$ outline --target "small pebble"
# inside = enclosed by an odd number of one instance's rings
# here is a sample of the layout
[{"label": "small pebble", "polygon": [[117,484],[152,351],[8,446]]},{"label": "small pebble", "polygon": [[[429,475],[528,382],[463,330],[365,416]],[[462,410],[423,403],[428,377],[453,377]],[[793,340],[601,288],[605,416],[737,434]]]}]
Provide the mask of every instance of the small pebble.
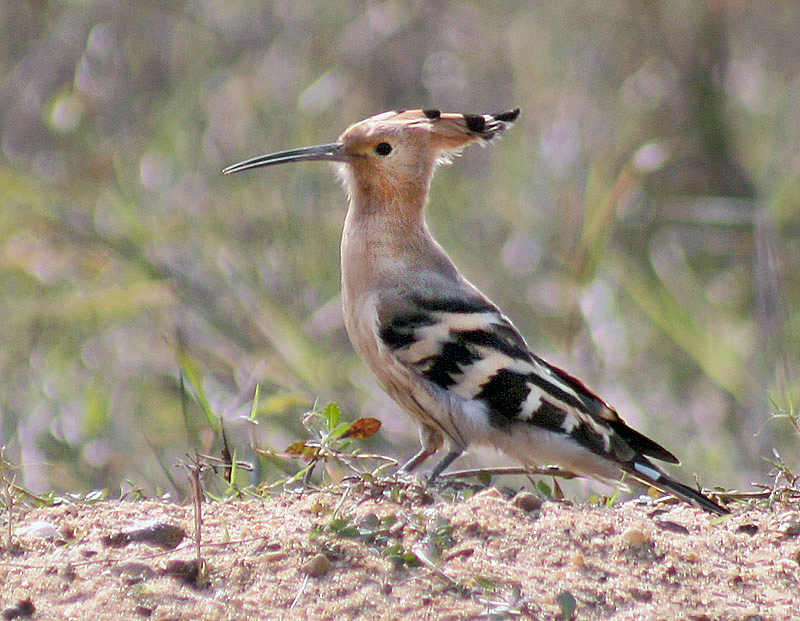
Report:
[{"label": "small pebble", "polygon": [[20,527],[15,530],[15,534],[19,537],[23,537],[28,536],[34,538],[43,539],[51,541],[55,540],[60,537],[55,527],[48,522],[41,520],[32,522],[30,524]]},{"label": "small pebble", "polygon": [[650,537],[648,533],[638,528],[633,527],[626,530],[622,535],[624,540],[633,546],[642,546],[650,541]]},{"label": "small pebble", "polygon": [[77,576],[74,565],[72,563],[68,563],[59,570],[59,574],[64,580],[68,582],[72,582]]},{"label": "small pebble", "polygon": [[446,561],[450,561],[456,558],[462,557],[465,558],[471,557],[474,553],[474,548],[465,548],[458,550],[449,554],[444,557]]},{"label": "small pebble", "polygon": [[149,566],[142,563],[132,561],[120,564],[112,568],[112,573],[121,577],[126,583],[131,585],[139,583],[147,579],[152,578],[155,574],[154,570]]},{"label": "small pebble", "polygon": [[800,514],[795,511],[788,511],[781,516],[778,523],[777,530],[786,537],[794,537],[800,534]]},{"label": "small pebble", "polygon": [[398,537],[398,538],[402,536],[405,525],[402,520],[397,520],[390,526],[388,530],[388,534],[393,537]]},{"label": "small pebble", "polygon": [[286,552],[282,551],[278,551],[274,552],[270,552],[265,554],[261,557],[265,562],[269,563],[273,563],[278,562],[284,560],[287,556]]},{"label": "small pebble", "polygon": [[175,559],[175,560],[168,561],[162,573],[178,578],[188,585],[198,587],[203,585],[200,583],[205,581],[207,569],[204,561]]},{"label": "small pebble", "polygon": [[71,540],[75,538],[75,533],[74,528],[70,525],[64,525],[59,528],[58,532],[61,539],[66,542],[66,541]]},{"label": "small pebble", "polygon": [[475,536],[479,534],[482,530],[480,524],[476,521],[472,521],[467,523],[464,527],[464,531],[467,536]]},{"label": "small pebble", "polygon": [[790,559],[785,558],[778,561],[778,565],[782,571],[789,574],[793,574],[797,571],[797,567],[796,562]]},{"label": "small pebble", "polygon": [[494,500],[505,501],[505,499],[502,494],[498,489],[494,487],[490,487],[479,492],[473,496],[473,500],[478,501]]},{"label": "small pebble", "polygon": [[36,609],[30,598],[18,601],[16,605],[4,609],[2,613],[3,619],[11,619],[30,618],[35,613]]},{"label": "small pebble", "polygon": [[795,537],[800,535],[800,522],[791,522],[786,524],[782,530],[785,537]]},{"label": "small pebble", "polygon": [[311,577],[319,577],[328,573],[333,566],[330,560],[323,554],[319,553],[310,559],[303,565],[302,570]]},{"label": "small pebble", "polygon": [[684,526],[676,522],[669,520],[656,520],[655,523],[661,528],[668,531],[675,533],[689,535],[689,530]]},{"label": "small pebble", "polygon": [[130,542],[140,542],[168,549],[176,548],[187,534],[182,528],[166,523],[149,521],[140,524],[133,528],[116,532],[102,538],[102,542],[106,547],[119,548],[127,546]]},{"label": "small pebble", "polygon": [[511,501],[512,505],[528,513],[541,509],[542,503],[543,503],[542,499],[526,491],[520,491]]}]

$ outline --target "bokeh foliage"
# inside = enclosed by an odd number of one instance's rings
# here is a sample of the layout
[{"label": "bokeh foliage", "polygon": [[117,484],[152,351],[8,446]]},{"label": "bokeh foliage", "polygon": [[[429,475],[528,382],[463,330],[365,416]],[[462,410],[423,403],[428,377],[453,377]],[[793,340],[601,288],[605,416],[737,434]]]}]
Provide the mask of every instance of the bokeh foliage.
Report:
[{"label": "bokeh foliage", "polygon": [[[772,449],[797,466],[799,434],[785,418],[799,397],[800,203],[800,4],[788,2],[697,1],[425,2],[333,0],[325,2],[112,1],[63,2],[2,0],[0,30],[0,431],[6,454],[22,466],[18,480],[35,490],[117,487],[127,480],[150,489],[167,486],[171,465],[193,446],[211,449],[212,430],[197,400],[184,402],[179,382],[181,362],[241,445],[252,433],[260,443],[286,447],[300,430],[298,416],[316,400],[340,402],[345,412],[383,419],[383,450],[402,458],[416,445],[415,431],[375,385],[348,345],[338,304],[338,239],[346,202],[327,165],[299,165],[224,178],[221,167],[262,152],[331,141],[350,123],[388,108],[435,107],[453,111],[493,112],[519,105],[524,113],[514,130],[490,150],[475,149],[436,176],[429,215],[431,228],[468,276],[505,308],[538,353],[584,378],[635,424],[673,449],[710,484],[741,485],[764,479]],[[246,421],[256,384],[262,385],[257,427]]]}]

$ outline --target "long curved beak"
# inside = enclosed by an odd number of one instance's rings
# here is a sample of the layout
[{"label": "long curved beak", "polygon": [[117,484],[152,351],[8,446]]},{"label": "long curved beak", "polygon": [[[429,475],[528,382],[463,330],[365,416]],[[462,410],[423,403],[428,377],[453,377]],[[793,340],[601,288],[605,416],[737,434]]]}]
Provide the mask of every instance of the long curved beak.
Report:
[{"label": "long curved beak", "polygon": [[270,154],[254,157],[227,167],[222,172],[226,175],[258,167],[301,161],[318,161],[322,160],[333,161],[346,161],[346,157],[343,151],[343,144],[339,143],[326,144],[282,151]]}]

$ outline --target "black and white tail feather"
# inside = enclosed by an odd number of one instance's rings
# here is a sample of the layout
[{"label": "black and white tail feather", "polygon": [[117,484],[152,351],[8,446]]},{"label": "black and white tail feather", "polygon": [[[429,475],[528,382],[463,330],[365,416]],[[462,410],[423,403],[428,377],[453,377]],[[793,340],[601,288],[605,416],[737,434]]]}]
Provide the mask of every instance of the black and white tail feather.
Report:
[{"label": "black and white tail feather", "polygon": [[663,492],[672,494],[700,507],[705,510],[720,515],[727,515],[729,511],[699,492],[677,481],[666,474],[646,458],[641,456],[629,465],[624,466],[623,470],[639,482],[653,487]]}]

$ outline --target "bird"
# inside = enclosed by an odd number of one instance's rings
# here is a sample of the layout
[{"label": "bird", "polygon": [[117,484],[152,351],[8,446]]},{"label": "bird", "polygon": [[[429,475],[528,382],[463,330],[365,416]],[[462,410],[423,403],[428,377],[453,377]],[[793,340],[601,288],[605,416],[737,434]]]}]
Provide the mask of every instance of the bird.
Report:
[{"label": "bird", "polygon": [[261,167],[300,161],[327,161],[335,163],[349,200],[340,243],[342,307],[345,327],[354,349],[374,374],[382,388],[418,425],[421,448],[400,469],[409,474],[446,445],[446,454],[427,475],[431,482],[470,447],[489,446],[529,467],[554,463],[576,474],[618,485],[626,476],[721,516],[729,511],[710,498],[674,479],[652,460],[676,464],[680,461],[667,449],[626,424],[616,410],[575,377],[533,353],[510,319],[461,273],[430,232],[424,218],[430,187],[437,165],[448,164],[470,144],[486,145],[502,135],[520,116],[519,108],[493,114],[446,113],[435,109],[390,110],[348,126],[336,142],[253,157],[223,169],[225,175]]}]

